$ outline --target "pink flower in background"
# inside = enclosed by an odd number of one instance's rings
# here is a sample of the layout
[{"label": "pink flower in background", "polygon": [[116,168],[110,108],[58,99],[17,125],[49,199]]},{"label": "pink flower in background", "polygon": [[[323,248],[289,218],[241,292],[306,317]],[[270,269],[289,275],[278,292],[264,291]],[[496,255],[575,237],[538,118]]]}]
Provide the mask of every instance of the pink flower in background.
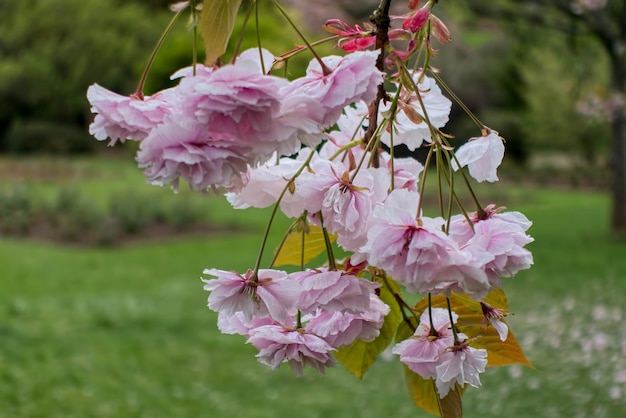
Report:
[{"label": "pink flower in background", "polygon": [[87,89],[87,97],[91,105],[91,111],[96,114],[94,121],[89,128],[89,133],[99,140],[111,139],[110,145],[114,145],[118,140],[123,143],[128,139],[142,141],[158,124],[162,123],[165,116],[171,114],[176,105],[172,88],[148,97],[139,98],[123,96],[108,90],[95,83]]},{"label": "pink flower in background", "polygon": [[302,290],[297,306],[304,313],[313,313],[318,309],[322,309],[328,312],[345,311],[356,313],[369,309],[370,296],[381,284],[352,276],[343,271],[332,271],[323,268],[315,270],[309,270],[292,273],[289,277],[301,285]]},{"label": "pink flower in background", "polygon": [[487,130],[487,134],[481,137],[471,138],[455,152],[457,162],[453,159],[452,166],[455,171],[465,166],[468,166],[470,175],[479,182],[487,181],[492,182],[498,181],[497,170],[503,159],[505,149],[502,138],[498,134],[498,132],[491,130]]},{"label": "pink flower in background", "polygon": [[301,376],[303,367],[307,365],[316,369],[320,374],[324,374],[325,368],[334,366],[335,362],[330,353],[335,350],[330,344],[320,337],[300,329],[295,330],[276,325],[265,325],[250,330],[248,342],[259,350],[257,357],[260,362],[269,366],[274,369],[278,368],[282,362],[287,362],[297,376]]},{"label": "pink flower in background", "polygon": [[376,97],[377,87],[383,80],[383,73],[376,69],[375,64],[378,55],[377,51],[358,51],[349,54],[344,57],[334,56],[327,56],[322,59],[326,67],[330,70],[330,74],[325,74],[318,61],[314,59],[310,63],[304,76],[293,81],[287,86],[281,89],[281,96],[306,96],[322,104],[326,111],[322,119],[318,121],[322,128],[330,127],[338,120],[345,106],[360,101],[370,102]]},{"label": "pink flower in background", "polygon": [[[408,368],[425,379],[433,378],[437,376],[436,368],[450,355],[448,349],[454,345],[454,336],[451,329],[449,312],[445,309],[441,308],[432,308],[433,332],[431,332],[431,327],[428,310],[424,311],[420,318],[420,323],[413,336],[397,344],[393,348],[391,352],[400,356],[400,361],[405,364]],[[459,318],[453,311],[453,318],[455,322]],[[465,338],[464,334],[457,334]]]},{"label": "pink flower in background", "polygon": [[145,168],[144,173],[151,184],[163,186],[171,182],[172,187],[176,192],[181,177],[194,189],[204,191],[213,186],[231,187],[239,182],[241,174],[246,171],[250,150],[238,142],[211,139],[205,126],[192,119],[171,116],[166,118],[164,123],[153,129],[147,137],[142,141],[136,158],[140,168]]},{"label": "pink flower in background", "polygon": [[437,376],[435,381],[440,398],[444,398],[452,387],[457,383],[461,386],[468,384],[478,388],[481,384],[479,374],[485,371],[487,363],[487,351],[484,349],[476,349],[464,343],[461,343],[452,347],[450,355],[445,356],[440,364],[436,368],[436,372]]},{"label": "pink flower in background", "polygon": [[208,305],[210,309],[228,315],[233,315],[241,311],[249,322],[253,316],[260,318],[268,316],[282,324],[286,324],[289,319],[296,311],[296,304],[302,288],[294,281],[287,278],[287,273],[275,270],[263,269],[258,271],[258,280],[254,280],[252,271],[248,270],[245,276],[237,273],[215,269],[206,269],[203,274],[217,277],[217,279],[203,279],[205,284],[204,289],[211,292],[208,299]]},{"label": "pink flower in background", "polygon": [[359,340],[367,342],[372,341],[379,336],[386,315],[390,312],[390,308],[385,304],[374,294],[370,294],[369,307],[358,313],[334,311],[336,312],[320,311],[311,318],[305,327],[307,331],[321,337],[331,345],[336,348],[352,344],[354,341]]}]

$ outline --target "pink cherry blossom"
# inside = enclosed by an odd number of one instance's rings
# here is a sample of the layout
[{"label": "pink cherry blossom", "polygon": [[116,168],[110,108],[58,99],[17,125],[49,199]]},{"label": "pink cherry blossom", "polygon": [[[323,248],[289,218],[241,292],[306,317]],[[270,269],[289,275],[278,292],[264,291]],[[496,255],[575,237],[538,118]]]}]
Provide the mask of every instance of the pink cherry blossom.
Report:
[{"label": "pink cherry blossom", "polygon": [[[396,114],[391,128],[394,132],[393,139],[393,145],[405,144],[411,150],[415,150],[421,146],[423,142],[432,143],[430,126],[425,122],[427,115],[431,125],[435,128],[442,128],[448,121],[452,103],[444,96],[434,79],[425,76],[420,79],[422,72],[415,72],[411,75],[417,86],[426,111],[424,111],[415,93],[403,87],[399,105],[399,110]],[[391,137],[388,131],[381,136],[382,142],[391,147]],[[381,116],[391,108],[391,102],[381,104],[380,110]]]},{"label": "pink cherry blossom", "polygon": [[371,51],[358,51],[349,54],[344,57],[334,56],[327,56],[322,59],[329,73],[325,74],[319,62],[313,58],[307,69],[306,75],[293,81],[281,90],[281,96],[303,96],[308,97],[322,104],[325,108],[325,114],[322,119],[318,121],[322,128],[330,127],[338,120],[345,106],[362,100],[369,103],[376,97],[377,87],[382,81],[383,73],[376,69],[375,64],[379,52]]},{"label": "pink cherry blossom", "polygon": [[250,149],[248,157],[252,162],[266,162],[274,152],[290,154],[298,150],[297,129],[291,123],[282,123],[283,95],[278,91],[289,83],[285,79],[262,74],[259,62],[251,59],[259,54],[244,54],[234,64],[226,65],[214,71],[199,73],[195,76],[184,77],[179,86],[179,95],[183,97],[182,106],[183,114],[194,118],[208,128],[209,134],[213,139],[231,141],[244,145]]},{"label": "pink cherry blossom", "polygon": [[171,182],[173,190],[178,190],[179,181],[181,177],[194,189],[204,191],[213,186],[231,187],[239,181],[239,177],[247,168],[249,149],[235,142],[211,139],[205,126],[194,120],[186,118],[170,116],[165,119],[164,123],[153,129],[147,137],[141,142],[137,157],[138,167],[146,169],[144,173],[151,184],[163,186]]},{"label": "pink cherry blossom", "polygon": [[[227,193],[226,197],[233,207],[237,209],[245,209],[250,207],[263,208],[275,204],[280,196],[288,185],[289,180],[302,166],[305,163],[299,159],[285,158],[281,158],[277,163],[275,159],[271,160],[264,164],[254,168],[249,167],[243,178],[243,186],[238,190]],[[288,190],[282,198],[288,199],[291,194]]]},{"label": "pink cherry blossom", "polygon": [[[420,318],[420,323],[413,336],[397,344],[393,348],[391,352],[400,356],[400,361],[404,364],[411,370],[425,379],[433,378],[437,376],[436,367],[443,362],[445,358],[451,355],[448,349],[454,345],[454,337],[451,327],[449,314],[447,310],[440,308],[432,308],[433,331],[431,333],[431,327],[428,310],[424,311]],[[453,319],[456,323],[458,316],[453,311]],[[458,335],[465,337],[464,335],[459,333]]]},{"label": "pink cherry blossom", "polygon": [[336,350],[323,339],[302,329],[285,328],[277,325],[266,325],[250,330],[248,342],[259,350],[257,357],[260,362],[269,366],[274,369],[278,368],[282,362],[287,362],[297,376],[301,376],[303,367],[307,365],[316,369],[320,374],[324,374],[325,368],[334,366],[335,362],[330,353]]},{"label": "pink cherry blossom", "polygon": [[318,309],[322,309],[328,312],[345,311],[356,313],[369,309],[370,296],[381,284],[352,276],[343,271],[335,271],[321,268],[316,270],[307,270],[290,274],[290,278],[299,283],[302,289],[297,305],[303,313],[313,313]]},{"label": "pink cherry blossom", "polygon": [[494,217],[474,224],[474,235],[463,248],[472,253],[476,259],[481,260],[482,267],[486,272],[491,283],[495,286],[500,286],[499,277],[513,277],[518,271],[529,268],[533,263],[532,253],[523,247],[534,240],[520,230],[519,226]]},{"label": "pink cherry blossom", "polygon": [[307,331],[312,333],[321,337],[331,345],[336,348],[352,344],[354,341],[359,340],[367,342],[372,341],[379,336],[386,315],[390,312],[390,308],[379,299],[373,292],[370,296],[369,306],[361,312],[357,313],[336,311],[335,312],[319,311],[309,320],[305,327]]},{"label": "pink cherry blossom", "polygon": [[165,116],[172,113],[175,106],[173,90],[169,89],[145,98],[123,96],[108,90],[95,83],[87,89],[87,97],[92,107],[91,111],[96,114],[94,121],[89,127],[89,131],[97,140],[105,140],[108,136],[111,140],[110,145],[114,145],[118,140],[123,143],[126,139],[143,140],[158,124],[162,123]]},{"label": "pink cherry blossom", "polygon": [[203,279],[205,284],[204,289],[211,292],[208,299],[208,307],[217,312],[221,312],[227,315],[233,315],[241,311],[248,321],[254,316],[260,318],[269,316],[281,324],[286,324],[290,316],[296,313],[295,307],[301,291],[300,286],[294,281],[289,279],[286,272],[274,270],[259,270],[256,281],[253,272],[249,270],[245,275],[216,269],[206,269],[203,274],[217,277],[217,279]]},{"label": "pink cherry blossom", "polygon": [[484,372],[487,364],[487,351],[484,349],[476,349],[464,343],[451,347],[451,355],[444,357],[442,361],[436,368],[437,377],[435,381],[439,395],[442,399],[446,396],[451,388],[457,383],[462,387],[467,383],[478,388],[481,384],[478,374]]},{"label": "pink cherry blossom", "polygon": [[505,315],[501,309],[495,308],[487,303],[481,301],[480,303],[484,318],[483,317],[483,322],[492,326],[497,332],[499,336],[501,341],[506,341],[508,334],[508,328],[507,324],[503,320]]},{"label": "pink cherry blossom", "polygon": [[355,251],[365,244],[368,225],[374,207],[386,197],[388,187],[390,183],[388,172],[381,168],[373,168],[361,169],[353,179],[342,163],[319,159],[311,163],[311,170],[302,174],[296,182],[296,190],[305,203],[304,208],[313,214],[321,211],[323,219],[323,225],[331,232],[340,234],[337,241],[345,250]]},{"label": "pink cherry blossom", "polygon": [[450,236],[458,243],[464,252],[470,253],[479,266],[485,271],[492,286],[500,286],[500,277],[512,277],[520,270],[529,268],[533,263],[532,254],[524,247],[534,240],[525,231],[533,224],[524,215],[518,212],[502,212],[504,207],[496,208],[492,203],[480,213],[468,213],[467,216],[456,215],[451,219],[449,231]]},{"label": "pink cherry blossom", "polygon": [[479,299],[487,294],[490,286],[485,273],[480,269],[470,253],[462,252],[456,243],[441,230],[445,221],[441,218],[416,217],[418,194],[404,189],[396,189],[390,193],[383,205],[376,208],[367,235],[367,244],[360,250],[368,256],[370,264],[385,270],[396,280],[405,285],[409,292],[432,293],[441,293],[449,295],[453,291],[461,291]]},{"label": "pink cherry blossom", "polygon": [[487,181],[492,182],[498,181],[497,170],[503,159],[505,149],[502,138],[498,134],[498,132],[491,130],[486,130],[485,135],[481,137],[471,138],[455,152],[456,160],[453,160],[452,166],[455,171],[465,166],[468,166],[470,175],[479,182]]},{"label": "pink cherry blossom", "polygon": [[[260,318],[253,316],[248,320],[243,312],[239,311],[233,314],[226,313],[223,311],[218,312],[218,318],[217,323],[219,331],[225,334],[238,334],[247,337],[249,337],[250,330],[265,325],[281,325],[272,318],[268,316]],[[286,326],[295,326],[295,320],[290,323],[288,317]]]}]

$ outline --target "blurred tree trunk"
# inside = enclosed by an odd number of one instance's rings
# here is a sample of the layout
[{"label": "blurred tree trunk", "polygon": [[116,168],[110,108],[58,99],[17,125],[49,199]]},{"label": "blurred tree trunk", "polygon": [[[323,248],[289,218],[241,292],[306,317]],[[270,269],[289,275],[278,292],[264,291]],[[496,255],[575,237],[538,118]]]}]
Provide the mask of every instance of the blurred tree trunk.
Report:
[{"label": "blurred tree trunk", "polygon": [[[514,0],[493,0],[489,2],[468,1],[468,6],[477,16],[497,19],[504,23],[526,23],[545,28],[559,30],[573,37],[580,34],[580,30],[596,39],[607,53],[610,61],[610,87],[614,104],[611,121],[612,134],[609,161],[611,176],[611,190],[612,204],[611,227],[613,234],[626,236],[626,67],[626,1],[622,0],[528,0],[521,2]],[[538,35],[534,41],[540,42]]]}]

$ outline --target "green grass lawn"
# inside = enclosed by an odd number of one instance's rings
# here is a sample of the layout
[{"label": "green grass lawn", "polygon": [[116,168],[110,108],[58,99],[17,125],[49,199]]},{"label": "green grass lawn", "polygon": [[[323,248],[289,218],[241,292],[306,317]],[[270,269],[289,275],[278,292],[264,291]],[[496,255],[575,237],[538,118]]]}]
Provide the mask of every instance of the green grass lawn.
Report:
[{"label": "green grass lawn", "polygon": [[[254,264],[267,211],[231,211],[222,199],[212,196],[192,196],[206,206],[208,218],[215,222],[241,225],[239,232],[102,249],[70,247],[0,238],[0,418],[27,417],[208,417],[212,418],[299,417],[410,417],[429,416],[413,406],[404,387],[402,370],[397,361],[384,354],[361,382],[338,366],[322,377],[307,369],[303,378],[295,378],[287,366],[275,372],[255,360],[255,350],[240,337],[223,335],[216,330],[216,314],[208,310],[200,276],[204,267],[244,270]],[[530,232],[537,241],[530,246],[535,255],[535,267],[504,283],[514,315],[508,320],[536,370],[511,367],[489,370],[482,378],[482,389],[469,388],[463,399],[466,417],[620,417],[626,415],[626,243],[608,238],[608,199],[597,193],[508,187],[498,195],[511,210],[521,210],[535,222]],[[72,165],[95,171],[91,178],[81,170],[58,181],[39,181],[37,186],[44,195],[62,183],[75,185],[99,200],[115,190],[148,189],[166,199],[175,198],[169,190],[144,186],[141,174],[126,161],[83,160]]]}]

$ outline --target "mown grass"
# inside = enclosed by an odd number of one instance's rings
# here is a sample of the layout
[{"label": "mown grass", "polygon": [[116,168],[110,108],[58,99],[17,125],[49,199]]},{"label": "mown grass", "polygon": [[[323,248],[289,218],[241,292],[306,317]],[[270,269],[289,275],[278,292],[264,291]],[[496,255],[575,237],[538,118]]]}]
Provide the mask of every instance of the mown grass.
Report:
[{"label": "mown grass", "polygon": [[[320,377],[310,370],[299,380],[285,366],[274,372],[254,360],[255,350],[238,337],[222,335],[215,328],[216,315],[205,307],[207,294],[202,291],[201,271],[209,267],[243,271],[254,264],[267,211],[232,212],[222,200],[209,196],[193,196],[203,202],[210,220],[244,226],[241,232],[106,249],[91,249],[0,239],[0,417],[310,417],[427,417],[413,406],[404,387],[402,371],[396,360],[385,354],[361,382],[339,367]],[[618,417],[626,414],[626,328],[624,324],[626,293],[626,244],[608,238],[608,200],[603,194],[509,187],[495,194],[512,210],[523,210],[535,223],[531,231],[537,241],[530,246],[535,255],[535,267],[504,283],[514,315],[508,321],[537,370],[513,367],[488,370],[480,390],[469,389],[464,397],[465,417]],[[107,175],[95,175],[85,184],[78,178],[70,180],[100,199],[120,187],[145,189],[140,173],[119,161],[83,162]],[[51,181],[38,184],[44,194],[57,184]],[[165,199],[174,198],[169,190],[153,189]]]}]

